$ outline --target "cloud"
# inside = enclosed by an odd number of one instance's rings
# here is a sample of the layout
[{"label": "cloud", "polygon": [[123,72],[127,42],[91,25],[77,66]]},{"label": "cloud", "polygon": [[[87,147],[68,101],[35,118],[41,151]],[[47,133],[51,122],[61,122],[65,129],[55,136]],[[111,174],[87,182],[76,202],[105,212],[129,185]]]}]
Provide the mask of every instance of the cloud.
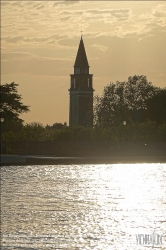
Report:
[{"label": "cloud", "polygon": [[117,19],[117,21],[124,21],[129,20],[129,19],[131,15],[131,11],[132,13],[131,9],[114,9],[116,10],[112,10],[110,11],[111,15]]},{"label": "cloud", "polygon": [[7,36],[9,37],[4,37],[1,39],[9,43],[17,43],[24,40],[24,37],[22,36],[15,36],[11,37],[13,36]]},{"label": "cloud", "polygon": [[63,22],[68,21],[70,20],[70,16],[66,17],[63,17],[59,19]]},{"label": "cloud", "polygon": [[[40,49],[40,46],[45,47],[48,45],[48,44],[56,46],[54,48],[54,50],[71,50],[77,48],[71,44],[72,45],[68,45],[69,37],[63,34],[59,34],[59,35],[56,34],[51,36],[35,37],[31,37],[27,38],[23,36],[8,36],[4,37],[1,39],[4,46],[4,42],[9,44],[22,45],[28,44],[34,47],[35,45],[35,44],[39,46]],[[66,44],[61,44],[60,42],[65,39],[66,39]]]},{"label": "cloud", "polygon": [[104,17],[106,20],[108,17],[108,22],[112,16],[113,19],[112,20],[116,21],[121,20],[126,21],[124,20],[129,20],[129,19],[131,15],[131,9],[94,9],[91,9],[87,10],[82,10],[84,11],[76,10],[71,10],[65,11],[67,10],[62,10],[60,13],[60,15],[64,17],[67,16],[72,18],[73,19],[74,19],[81,16],[83,18],[91,18],[86,20],[91,22],[96,21],[96,19],[102,19],[103,21]]},{"label": "cloud", "polygon": [[44,8],[46,3],[45,1],[41,3],[41,2],[38,3],[33,6],[36,10],[39,10]]},{"label": "cloud", "polygon": [[[103,5],[101,9],[89,1],[88,3],[76,1],[72,2],[68,1],[50,2],[43,1],[39,2],[32,1],[28,2],[20,1],[22,2],[10,2],[10,8],[7,4],[3,6],[2,27],[2,38],[3,46],[11,45],[10,44],[22,46],[55,46],[55,50],[70,50],[75,48],[75,46],[68,46],[67,41],[64,45],[62,40],[69,40],[73,39],[73,44],[75,44],[75,38],[80,36],[80,30],[82,29],[85,36],[90,39],[102,37],[114,37],[127,38],[138,37],[138,39],[146,37],[154,34],[154,32],[165,32],[161,27],[166,27],[166,20],[165,16],[166,10],[166,4],[159,4],[154,8],[149,8],[149,10],[140,15],[139,15],[130,8],[115,8],[111,7],[111,4],[108,4],[108,8],[100,2],[99,5]],[[100,47],[98,43],[95,43],[98,50],[103,51],[107,49]]]},{"label": "cloud", "polygon": [[140,22],[144,22],[144,24],[154,23],[155,25],[155,23],[162,24],[160,25],[166,24],[166,4],[161,4],[159,5],[155,8],[151,9],[151,11],[146,13],[144,13],[138,16],[138,21]]},{"label": "cloud", "polygon": [[95,44],[91,45],[91,46],[103,52],[107,51],[108,47],[104,46],[100,44]]},{"label": "cloud", "polygon": [[159,17],[160,19],[160,17],[165,18],[166,16],[166,4],[161,4],[156,7],[158,8],[153,9],[152,13],[154,17],[158,17],[157,18]]},{"label": "cloud", "polygon": [[6,1],[1,1],[1,7],[5,7],[11,4],[9,3],[11,2]]},{"label": "cloud", "polygon": [[31,59],[35,57],[35,55],[27,52],[4,52],[6,53],[2,53],[1,56],[2,61],[12,61],[10,60],[14,61],[17,60],[15,61],[20,60],[27,60]]},{"label": "cloud", "polygon": [[[58,41],[61,40],[61,34],[64,34],[65,38],[69,39],[80,36],[80,34],[78,30],[82,29],[86,31],[88,29],[98,22],[98,23],[103,24],[113,24],[116,22],[120,22],[122,23],[127,21],[130,19],[131,11],[130,9],[113,9],[111,8],[107,9],[91,8],[81,9],[81,6],[74,5],[70,2],[66,4],[69,1],[59,2],[32,2],[28,2],[12,3],[11,8],[4,8],[2,24],[3,24],[2,37],[9,37],[4,40],[8,43],[19,44],[25,44],[34,42],[34,44],[44,44],[56,45],[57,48],[63,49],[60,45]],[[56,34],[56,38],[51,37],[51,33]],[[77,0],[77,4],[84,5],[84,2],[78,2]],[[56,6],[59,6],[57,10],[55,10]],[[63,48],[67,50],[67,45]],[[66,7],[64,9],[64,5],[61,3],[64,3]],[[74,9],[73,6],[77,6]],[[43,36],[41,35],[43,32]]]},{"label": "cloud", "polygon": [[61,1],[56,1],[53,6],[53,7],[57,7],[68,6],[76,5],[80,4],[80,1],[78,0],[73,0],[75,1],[71,0],[73,1],[69,0],[63,0],[65,1],[59,0]]},{"label": "cloud", "polygon": [[33,59],[33,63],[35,61],[55,61],[63,63],[67,62],[71,62],[72,60],[72,58],[70,57],[59,57],[49,56],[39,55],[27,52],[20,52],[14,51],[16,52],[10,51],[12,52],[4,52],[1,54],[1,58],[2,62],[20,61],[32,61]]}]

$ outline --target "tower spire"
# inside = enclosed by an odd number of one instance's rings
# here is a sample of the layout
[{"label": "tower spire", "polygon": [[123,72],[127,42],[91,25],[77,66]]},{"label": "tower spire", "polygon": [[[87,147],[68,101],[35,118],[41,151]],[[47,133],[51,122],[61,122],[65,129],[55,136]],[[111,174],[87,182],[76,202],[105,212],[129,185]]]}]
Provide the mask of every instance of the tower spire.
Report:
[{"label": "tower spire", "polygon": [[88,61],[87,58],[85,49],[83,41],[82,36],[81,37],[80,42],[76,58],[75,62],[74,67],[89,67]]}]

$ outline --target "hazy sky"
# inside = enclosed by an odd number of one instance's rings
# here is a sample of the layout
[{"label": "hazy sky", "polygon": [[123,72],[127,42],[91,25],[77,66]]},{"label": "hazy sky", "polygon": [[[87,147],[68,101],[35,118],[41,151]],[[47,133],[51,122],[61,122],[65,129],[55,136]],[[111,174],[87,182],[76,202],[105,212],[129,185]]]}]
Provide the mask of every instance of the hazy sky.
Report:
[{"label": "hazy sky", "polygon": [[127,80],[128,76],[139,75],[146,75],[148,80],[157,86],[166,87],[166,3],[162,1],[75,1],[7,1],[1,1],[1,77],[2,83],[14,81],[19,84],[19,93],[22,94],[24,104],[32,106],[29,113],[22,115],[22,118],[27,122],[35,121],[51,125],[56,122],[68,122],[69,112],[69,96],[70,76],[73,72],[73,67],[81,35],[80,30],[83,29],[83,38],[90,68],[90,73],[94,74],[93,79],[95,94],[101,94],[104,87],[111,82]]}]

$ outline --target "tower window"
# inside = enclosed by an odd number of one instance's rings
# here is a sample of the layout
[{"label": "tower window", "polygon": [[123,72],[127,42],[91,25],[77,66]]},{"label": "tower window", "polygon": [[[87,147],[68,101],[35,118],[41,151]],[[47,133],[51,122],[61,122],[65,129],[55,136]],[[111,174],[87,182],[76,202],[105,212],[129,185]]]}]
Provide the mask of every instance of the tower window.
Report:
[{"label": "tower window", "polygon": [[76,88],[76,83],[74,78],[74,88]]},{"label": "tower window", "polygon": [[87,74],[87,69],[86,68],[82,68],[82,74]]},{"label": "tower window", "polygon": [[80,74],[80,68],[75,68],[75,72],[76,74]]},{"label": "tower window", "polygon": [[88,89],[90,87],[89,82],[89,77],[88,80]]}]

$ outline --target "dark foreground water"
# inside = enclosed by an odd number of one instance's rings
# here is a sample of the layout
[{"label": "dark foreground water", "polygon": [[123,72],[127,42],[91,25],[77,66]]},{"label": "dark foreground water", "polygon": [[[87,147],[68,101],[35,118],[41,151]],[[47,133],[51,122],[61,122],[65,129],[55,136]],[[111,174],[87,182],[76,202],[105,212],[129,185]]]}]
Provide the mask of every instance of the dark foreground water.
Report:
[{"label": "dark foreground water", "polygon": [[113,165],[71,165],[49,166],[10,166],[1,168],[1,227],[2,234],[1,243],[1,250],[12,249],[35,249],[42,250],[46,249],[69,250],[79,250],[83,249],[92,250],[107,250],[116,249],[120,250],[139,249],[166,249],[166,164],[117,164]]}]

